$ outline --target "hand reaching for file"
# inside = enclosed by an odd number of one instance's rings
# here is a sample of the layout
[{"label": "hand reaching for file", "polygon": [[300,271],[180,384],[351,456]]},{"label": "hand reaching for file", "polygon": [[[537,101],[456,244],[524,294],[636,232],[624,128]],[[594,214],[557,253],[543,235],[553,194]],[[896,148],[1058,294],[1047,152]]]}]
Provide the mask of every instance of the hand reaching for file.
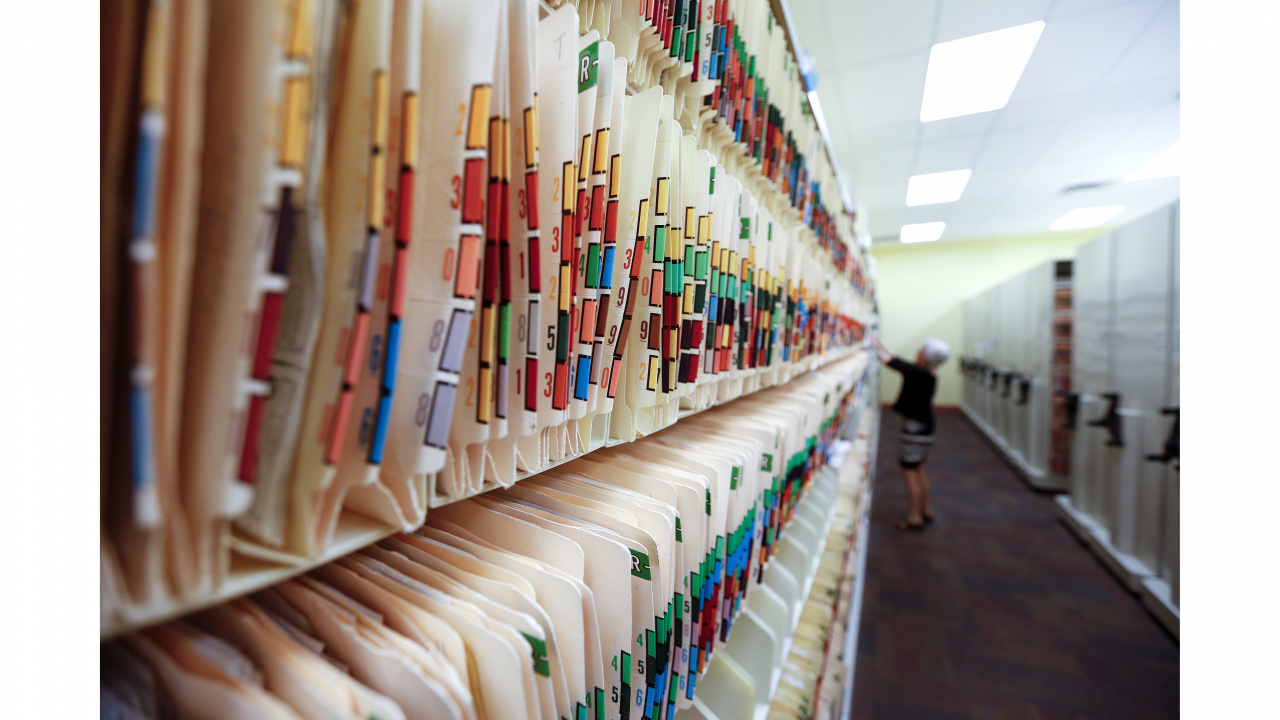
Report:
[{"label": "hand reaching for file", "polygon": [[869,335],[872,346],[875,351],[877,356],[882,363],[887,363],[893,359],[893,354],[884,347],[877,335],[873,334]]}]

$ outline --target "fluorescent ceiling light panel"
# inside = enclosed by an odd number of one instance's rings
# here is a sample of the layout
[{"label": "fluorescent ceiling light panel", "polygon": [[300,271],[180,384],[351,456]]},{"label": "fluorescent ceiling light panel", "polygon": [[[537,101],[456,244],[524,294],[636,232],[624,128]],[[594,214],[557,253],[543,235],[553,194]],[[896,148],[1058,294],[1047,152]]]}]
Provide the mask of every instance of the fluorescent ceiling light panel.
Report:
[{"label": "fluorescent ceiling light panel", "polygon": [[931,242],[940,239],[945,227],[945,222],[930,222],[928,223],[909,224],[902,226],[899,237],[901,243]]},{"label": "fluorescent ceiling light panel", "polygon": [[920,117],[921,123],[1001,109],[1006,105],[1045,27],[1043,20],[933,45],[930,53]]},{"label": "fluorescent ceiling light panel", "polygon": [[1134,181],[1179,176],[1181,160],[1180,141],[1166,149],[1125,177],[1125,181]]},{"label": "fluorescent ceiling light panel", "polygon": [[1078,208],[1067,213],[1050,225],[1050,229],[1054,231],[1094,228],[1120,215],[1125,209],[1123,205],[1106,206]]},{"label": "fluorescent ceiling light panel", "polygon": [[907,206],[915,206],[954,202],[959,199],[971,176],[971,170],[961,170],[912,176],[909,180],[906,199]]}]

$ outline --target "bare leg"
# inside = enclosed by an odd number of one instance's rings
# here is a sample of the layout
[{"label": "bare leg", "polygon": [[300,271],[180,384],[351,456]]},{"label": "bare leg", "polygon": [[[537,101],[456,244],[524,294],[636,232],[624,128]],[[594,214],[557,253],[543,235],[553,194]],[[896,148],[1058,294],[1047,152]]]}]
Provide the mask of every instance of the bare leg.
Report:
[{"label": "bare leg", "polygon": [[919,468],[903,468],[902,473],[907,486],[909,505],[909,511],[905,519],[905,525],[916,526],[923,524],[922,506],[923,498],[923,485],[920,477]]},{"label": "bare leg", "polygon": [[918,473],[920,478],[922,489],[922,499],[920,508],[923,519],[931,520],[934,514],[931,499],[931,486],[926,467],[923,463],[918,469]]}]

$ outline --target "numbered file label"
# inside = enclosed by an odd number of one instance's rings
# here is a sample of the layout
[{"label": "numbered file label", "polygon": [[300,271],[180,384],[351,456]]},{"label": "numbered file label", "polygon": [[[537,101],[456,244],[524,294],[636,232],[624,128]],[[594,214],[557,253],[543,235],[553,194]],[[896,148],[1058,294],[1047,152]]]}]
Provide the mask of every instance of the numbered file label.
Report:
[{"label": "numbered file label", "polygon": [[393,403],[384,471],[398,477],[437,472],[444,467],[453,417],[466,350],[475,329],[482,265],[490,107],[492,98],[499,13],[496,0],[462,4],[430,0],[425,3],[422,82],[431,88],[436,100],[421,107],[420,169],[414,192],[414,236],[418,243],[410,257],[404,321],[404,345],[397,371],[397,395],[405,401]]},{"label": "numbered file label", "polygon": [[573,299],[569,269],[574,239],[574,209],[578,139],[577,122],[577,60],[579,56],[576,11],[567,5],[539,21],[538,116],[540,162],[538,196],[541,233],[538,286],[540,293],[537,309],[540,320],[536,337],[528,340],[536,344],[538,355],[536,386],[538,394],[538,425],[544,437],[536,448],[539,468],[564,451],[557,442],[553,448],[546,438],[551,429],[560,427],[568,417],[569,345],[562,339],[567,338]]}]

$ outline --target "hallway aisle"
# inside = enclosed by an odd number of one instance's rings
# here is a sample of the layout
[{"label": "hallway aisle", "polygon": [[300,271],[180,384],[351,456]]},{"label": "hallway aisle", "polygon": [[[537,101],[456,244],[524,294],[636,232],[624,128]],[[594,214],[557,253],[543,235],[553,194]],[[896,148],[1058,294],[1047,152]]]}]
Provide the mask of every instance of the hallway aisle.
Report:
[{"label": "hallway aisle", "polygon": [[907,512],[906,492],[896,463],[899,418],[886,410],[881,431],[856,669],[853,717],[857,720],[980,720],[999,718],[1026,720],[1158,719],[1178,717],[1179,647],[1057,519],[1051,496],[1033,493],[957,411],[937,411],[937,440],[929,464],[937,521],[920,533],[898,531],[890,524]]}]

